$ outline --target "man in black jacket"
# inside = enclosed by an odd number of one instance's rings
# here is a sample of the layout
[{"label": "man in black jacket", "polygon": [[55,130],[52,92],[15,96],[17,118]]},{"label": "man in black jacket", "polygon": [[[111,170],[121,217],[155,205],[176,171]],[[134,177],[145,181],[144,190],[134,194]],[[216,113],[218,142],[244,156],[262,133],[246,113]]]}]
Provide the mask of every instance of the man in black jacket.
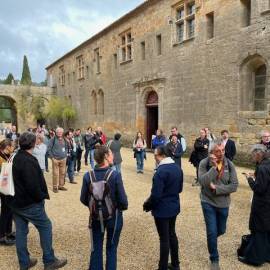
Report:
[{"label": "man in black jacket", "polygon": [[12,125],[11,130],[10,132],[6,134],[6,138],[12,140],[10,141],[14,141],[19,138],[20,134],[18,132],[17,134],[17,129],[16,125]]},{"label": "man in black jacket", "polygon": [[52,224],[45,211],[44,204],[45,204],[44,200],[49,198],[48,190],[42,171],[36,158],[31,155],[36,141],[36,137],[33,133],[25,132],[20,136],[19,141],[20,149],[13,159],[13,169],[12,167],[15,192],[15,197],[8,197],[8,204],[12,210],[16,226],[16,244],[17,254],[20,266],[20,270],[24,270],[29,269],[36,265],[38,259],[30,258],[27,248],[27,235],[29,230],[28,227],[29,222],[33,224],[37,229],[39,233],[41,246],[43,250],[43,256],[44,270],[49,270],[61,268],[68,262],[65,258],[61,260],[56,258],[52,246]]},{"label": "man in black jacket", "polygon": [[225,147],[225,154],[226,158],[227,158],[231,161],[233,161],[234,157],[236,154],[236,147],[234,141],[233,142],[230,138],[229,140],[229,134],[228,130],[222,130],[221,133],[223,143]]}]

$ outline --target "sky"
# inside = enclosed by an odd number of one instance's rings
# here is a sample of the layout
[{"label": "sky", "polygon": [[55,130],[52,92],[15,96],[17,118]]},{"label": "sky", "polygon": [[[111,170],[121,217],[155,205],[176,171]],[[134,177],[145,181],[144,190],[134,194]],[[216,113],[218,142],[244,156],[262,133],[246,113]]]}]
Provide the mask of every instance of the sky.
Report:
[{"label": "sky", "polygon": [[33,82],[40,82],[45,80],[46,76],[45,67],[47,66],[78,45],[116,20],[143,2],[145,0],[45,0],[1,0],[0,19],[0,78],[3,79],[7,77],[8,73],[12,73],[16,79],[21,79],[23,56],[27,56]]}]

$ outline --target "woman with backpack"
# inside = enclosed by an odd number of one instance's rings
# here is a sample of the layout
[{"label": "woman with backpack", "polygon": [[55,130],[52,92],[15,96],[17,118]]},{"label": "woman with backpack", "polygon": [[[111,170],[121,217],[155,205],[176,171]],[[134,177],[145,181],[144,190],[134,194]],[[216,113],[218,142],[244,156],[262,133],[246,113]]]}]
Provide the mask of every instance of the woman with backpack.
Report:
[{"label": "woman with backpack", "polygon": [[113,171],[110,167],[113,163],[113,155],[111,150],[107,146],[103,145],[96,148],[94,154],[94,158],[97,164],[93,171],[87,172],[84,176],[80,199],[83,204],[89,208],[90,213],[89,222],[91,245],[91,253],[89,270],[98,270],[103,269],[103,242],[105,229],[107,233],[106,254],[106,270],[117,270],[117,249],[123,224],[123,218],[122,211],[128,209],[128,203],[126,193],[123,184],[122,178],[120,173]]},{"label": "woman with backpack", "polygon": [[143,137],[142,133],[139,131],[137,134],[135,139],[133,143],[134,158],[136,158],[137,166],[137,173],[142,173],[143,175],[144,165],[144,160],[146,156],[146,154],[145,150],[147,146],[146,147],[146,142]]}]

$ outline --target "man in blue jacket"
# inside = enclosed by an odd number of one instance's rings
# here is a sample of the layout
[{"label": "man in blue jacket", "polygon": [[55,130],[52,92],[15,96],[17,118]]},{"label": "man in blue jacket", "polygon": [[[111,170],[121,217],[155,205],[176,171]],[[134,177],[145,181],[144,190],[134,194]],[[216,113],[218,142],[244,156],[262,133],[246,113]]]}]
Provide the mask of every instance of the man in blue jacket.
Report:
[{"label": "man in blue jacket", "polygon": [[[182,192],[183,184],[183,173],[180,167],[176,164],[172,158],[168,157],[167,148],[163,146],[160,146],[156,148],[154,153],[155,159],[158,165],[156,173],[154,174],[151,194],[147,201],[143,204],[144,211],[148,212],[151,210],[154,217],[156,226],[160,240],[160,257],[158,270],[165,270],[169,269],[174,270],[179,270],[178,239],[175,230],[175,225],[177,216],[180,212],[180,199],[178,194]],[[169,252],[171,255],[171,265],[168,266],[168,262]]]}]

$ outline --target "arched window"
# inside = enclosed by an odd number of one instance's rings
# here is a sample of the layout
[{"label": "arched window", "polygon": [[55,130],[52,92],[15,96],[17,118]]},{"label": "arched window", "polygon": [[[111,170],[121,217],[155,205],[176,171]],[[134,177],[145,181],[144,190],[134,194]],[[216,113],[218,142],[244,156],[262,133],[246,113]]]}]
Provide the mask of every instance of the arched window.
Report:
[{"label": "arched window", "polygon": [[100,89],[98,92],[98,114],[103,115],[104,115],[104,94],[102,90]]},{"label": "arched window", "polygon": [[266,111],[266,104],[268,103],[266,94],[267,92],[266,85],[267,87],[267,64],[265,60],[259,55],[253,55],[244,60],[241,66],[240,71],[241,76],[240,80],[241,100],[241,106],[240,110],[247,111]]},{"label": "arched window", "polygon": [[254,95],[254,110],[257,111],[264,111],[266,107],[265,96],[266,77],[266,65],[262,65],[256,69],[255,72],[255,76]]},{"label": "arched window", "polygon": [[91,103],[92,110],[92,114],[96,115],[97,113],[97,96],[95,91],[93,90],[91,95],[92,99],[92,105]]}]

